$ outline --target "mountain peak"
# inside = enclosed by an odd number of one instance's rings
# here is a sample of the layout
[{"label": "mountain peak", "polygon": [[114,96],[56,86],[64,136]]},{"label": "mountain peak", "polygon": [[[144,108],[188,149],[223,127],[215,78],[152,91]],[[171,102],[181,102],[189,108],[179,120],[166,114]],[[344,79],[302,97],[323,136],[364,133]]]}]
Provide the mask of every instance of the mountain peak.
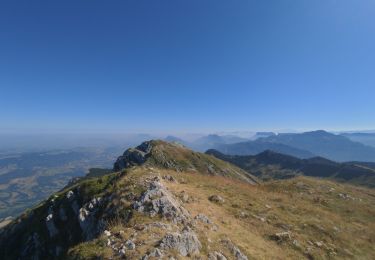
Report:
[{"label": "mountain peak", "polygon": [[216,175],[229,177],[242,180],[254,184],[258,182],[256,178],[250,174],[232,165],[224,163],[212,156],[197,152],[191,150],[178,143],[171,143],[160,140],[151,140],[142,143],[142,144],[134,148],[127,149],[122,156],[118,157],[114,165],[114,171],[119,171],[141,165],[175,170],[179,172],[185,171],[196,172],[212,175]]},{"label": "mountain peak", "polygon": [[122,156],[118,157],[114,165],[114,171],[118,171],[129,168],[135,166],[146,164],[156,164],[168,168],[172,168],[173,164],[172,162],[174,155],[187,153],[186,152],[190,150],[180,144],[176,142],[169,142],[161,140],[150,140],[142,143],[138,146],[134,148],[130,148],[125,151]]},{"label": "mountain peak", "polygon": [[330,136],[335,135],[331,133],[324,130],[314,130],[316,131],[312,131],[301,133],[304,134],[314,135],[323,136]]},{"label": "mountain peak", "polygon": [[118,157],[114,165],[114,171],[118,171],[124,169],[132,167],[132,166],[141,165],[146,162],[147,159],[151,154],[152,149],[159,144],[163,143],[167,144],[167,142],[161,141],[149,140],[151,141],[146,141],[134,148],[130,148],[125,151],[122,156]]}]

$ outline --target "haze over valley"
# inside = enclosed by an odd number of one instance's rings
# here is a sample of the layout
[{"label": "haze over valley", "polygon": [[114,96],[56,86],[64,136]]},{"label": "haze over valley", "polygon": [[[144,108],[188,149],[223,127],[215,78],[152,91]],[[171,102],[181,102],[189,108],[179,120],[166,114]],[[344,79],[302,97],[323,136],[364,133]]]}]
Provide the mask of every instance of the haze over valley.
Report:
[{"label": "haze over valley", "polygon": [[[353,183],[358,183],[371,187],[375,187],[375,177],[373,173],[375,169],[375,147],[372,143],[375,139],[375,134],[367,133],[365,140],[358,140],[356,136],[364,134],[349,133],[335,134],[320,130],[311,132],[297,133],[285,133],[261,132],[249,133],[248,136],[229,134],[186,134],[181,136],[144,134],[102,135],[89,136],[81,135],[58,134],[45,136],[41,135],[14,135],[10,139],[9,135],[3,135],[3,140],[7,140],[0,154],[0,218],[10,218],[16,216],[26,209],[41,201],[62,188],[75,178],[82,177],[89,173],[90,168],[102,168],[111,170],[115,159],[124,150],[144,141],[155,139],[163,139],[170,142],[179,143],[194,150],[204,152],[208,150],[215,155],[216,150],[228,155],[254,155],[261,156],[267,151],[271,151],[282,156],[294,156],[293,162],[298,159],[313,159],[319,156],[323,159],[321,165],[315,165],[315,170],[308,170],[307,174],[302,170],[302,166],[298,164],[292,166],[288,173],[289,177],[304,174],[312,176],[325,177],[323,168],[330,159],[331,168],[336,160],[338,169],[342,170],[338,162],[345,162],[349,165],[361,165],[350,170],[352,175],[357,175],[358,180],[352,180]],[[262,162],[263,167],[279,167],[284,168],[285,159],[280,158],[266,162]],[[286,178],[279,170],[267,172],[274,178]],[[231,157],[226,158],[219,152],[218,158],[233,162]],[[248,168],[249,172],[259,172],[259,169]],[[328,176],[337,174],[339,170],[333,170]],[[56,149],[61,146],[66,149]],[[367,173],[367,179],[362,175]],[[324,142],[325,146],[319,145]],[[234,161],[238,157],[233,157]]]}]

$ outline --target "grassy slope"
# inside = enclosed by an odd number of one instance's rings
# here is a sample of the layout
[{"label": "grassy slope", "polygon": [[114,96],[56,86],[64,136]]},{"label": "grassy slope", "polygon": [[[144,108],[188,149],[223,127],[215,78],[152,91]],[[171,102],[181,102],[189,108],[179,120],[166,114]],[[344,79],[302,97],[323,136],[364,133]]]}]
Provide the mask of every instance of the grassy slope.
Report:
[{"label": "grassy slope", "polygon": [[[294,179],[271,182],[255,186],[231,179],[219,176],[210,176],[193,173],[181,173],[171,170],[156,170],[161,175],[172,175],[177,179],[178,183],[163,181],[178,198],[183,191],[193,200],[183,205],[193,216],[202,213],[209,217],[219,227],[217,232],[203,225],[197,225],[198,233],[203,246],[202,255],[215,250],[220,251],[228,255],[220,242],[224,238],[229,238],[237,245],[252,259],[299,259],[303,258],[320,259],[370,259],[375,253],[373,246],[375,239],[375,191],[308,177],[299,177]],[[72,255],[78,258],[87,258],[95,256],[112,257],[111,252],[104,248],[99,252],[97,245],[104,245],[107,238],[103,236],[88,243],[83,243],[71,250]],[[153,218],[135,215],[130,223],[124,226],[118,223],[113,225],[113,229],[128,230],[125,228],[138,224],[155,221]],[[136,184],[139,179],[147,176],[145,168],[139,167],[130,171],[120,182],[128,182],[131,178]],[[276,242],[271,238],[275,233],[282,232],[290,229],[292,239],[281,242]],[[217,204],[209,201],[208,197],[214,194],[218,194],[226,200],[223,204]],[[140,255],[144,252],[141,245],[134,254]],[[340,193],[347,194],[353,198],[345,199],[340,197]],[[322,246],[317,246],[315,242],[323,242]]]},{"label": "grassy slope", "polygon": [[[212,241],[217,241],[218,237],[228,235],[252,257],[258,259],[279,259],[309,257],[315,257],[321,259],[330,257],[371,259],[375,252],[373,245],[375,238],[375,211],[373,207],[375,200],[375,192],[371,190],[304,177],[293,179],[268,183],[258,186],[253,186],[219,177],[210,178],[202,175],[186,175],[187,184],[169,184],[170,188],[177,193],[183,190],[198,198],[198,202],[187,204],[186,208],[192,212],[205,214],[220,226],[219,232],[210,234]],[[292,240],[281,243],[274,242],[269,237],[277,232],[283,232],[285,228],[290,230],[292,234]],[[220,194],[227,201],[222,205],[216,205],[206,199],[213,194]],[[344,199],[339,197],[339,193],[350,194],[354,199]],[[309,245],[320,241],[324,242],[324,246]],[[298,246],[293,245],[293,240],[298,240]],[[264,218],[265,222],[259,219]],[[215,248],[215,243],[211,246]]]},{"label": "grassy slope", "polygon": [[247,182],[256,183],[260,181],[256,177],[249,174],[247,172],[236,166],[207,154],[195,152],[178,144],[173,144],[158,140],[152,140],[153,148],[149,159],[146,164],[147,165],[177,169],[179,171],[194,172],[198,172],[202,174],[226,176],[227,177],[235,179],[239,179]]}]

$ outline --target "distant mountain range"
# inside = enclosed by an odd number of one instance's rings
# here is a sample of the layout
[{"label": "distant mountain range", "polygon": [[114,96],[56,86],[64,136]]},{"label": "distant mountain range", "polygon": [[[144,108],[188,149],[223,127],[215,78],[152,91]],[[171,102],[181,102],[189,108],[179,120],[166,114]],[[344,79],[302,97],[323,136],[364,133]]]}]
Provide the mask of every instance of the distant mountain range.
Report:
[{"label": "distant mountain range", "polygon": [[341,135],[346,137],[353,141],[359,142],[364,144],[367,145],[375,147],[375,133],[342,133]]},{"label": "distant mountain range", "polygon": [[253,155],[266,150],[270,150],[302,158],[308,158],[314,156],[321,156],[332,160],[341,162],[348,161],[366,161],[375,162],[375,147],[367,146],[362,143],[353,141],[342,135],[337,135],[324,131],[321,130],[309,132],[272,135],[264,138],[260,138],[256,140],[233,144],[222,144],[214,146],[213,148],[227,154],[238,155]]},{"label": "distant mountain range", "polygon": [[275,179],[286,179],[302,175],[315,177],[328,178],[343,182],[362,185],[374,188],[375,186],[375,163],[363,163],[357,162],[343,163],[339,163],[320,157],[315,157],[308,159],[300,159],[295,157],[274,152],[269,150],[253,156],[246,156],[226,155],[215,150],[211,149],[206,152],[206,153],[233,164],[264,180]]},{"label": "distant mountain range", "polygon": [[163,140],[170,142],[177,142],[197,151],[206,151],[207,149],[215,147],[224,144],[232,144],[241,142],[245,142],[249,140],[244,138],[233,135],[225,135],[209,134],[211,135],[203,136],[191,142],[186,141],[178,137],[172,136],[168,136]]},{"label": "distant mountain range", "polygon": [[276,135],[274,132],[256,132],[256,134],[250,139],[255,140],[261,138],[263,138]]},{"label": "distant mountain range", "polygon": [[220,144],[212,147],[215,149],[223,153],[233,155],[254,155],[262,152],[266,150],[269,150],[294,156],[301,158],[309,158],[314,156],[314,154],[306,150],[301,149],[280,143],[272,142],[268,142],[265,138],[261,138],[254,141],[250,141],[232,144]]}]

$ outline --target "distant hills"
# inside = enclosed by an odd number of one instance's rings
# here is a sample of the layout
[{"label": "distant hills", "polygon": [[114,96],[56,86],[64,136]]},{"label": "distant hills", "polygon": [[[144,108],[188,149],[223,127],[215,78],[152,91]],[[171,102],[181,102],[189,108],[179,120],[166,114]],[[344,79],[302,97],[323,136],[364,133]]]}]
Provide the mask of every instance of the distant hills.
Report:
[{"label": "distant hills", "polygon": [[206,151],[206,150],[220,145],[227,144],[231,144],[248,141],[249,139],[244,138],[233,135],[226,135],[208,134],[210,135],[203,136],[193,141],[189,142],[182,139],[178,137],[172,136],[168,136],[163,140],[170,142],[177,142],[197,151]]},{"label": "distant hills", "polygon": [[271,150],[277,152],[294,156],[301,158],[309,158],[314,156],[314,154],[306,150],[301,149],[290,146],[285,144],[267,141],[264,137],[256,140],[232,144],[221,144],[212,147],[217,150],[223,153],[233,155],[254,155],[262,152],[266,150]]},{"label": "distant hills", "polygon": [[259,138],[263,138],[276,135],[274,132],[256,132],[256,133],[251,139],[255,140]]},{"label": "distant hills", "polygon": [[348,161],[366,161],[375,162],[375,147],[367,146],[362,143],[353,141],[346,137],[346,136],[333,134],[322,130],[316,131],[301,133],[293,133],[273,135],[264,138],[260,138],[254,141],[249,141],[241,143],[231,144],[223,144],[211,147],[227,154],[238,155],[252,155],[266,150],[270,150],[302,158],[308,158],[314,156],[321,156],[332,160],[341,162]]},{"label": "distant hills", "polygon": [[375,133],[364,133],[358,132],[360,133],[341,133],[340,135],[344,136],[348,138],[353,141],[359,142],[364,144],[367,145],[375,147]]},{"label": "distant hills", "polygon": [[375,163],[361,163],[357,162],[343,163],[339,163],[320,157],[315,157],[308,159],[300,159],[295,157],[274,152],[268,150],[254,156],[244,156],[226,155],[215,150],[208,150],[206,153],[233,164],[264,180],[275,179],[285,179],[302,175],[316,177],[328,178],[343,182],[362,185],[374,188],[375,186]]}]

